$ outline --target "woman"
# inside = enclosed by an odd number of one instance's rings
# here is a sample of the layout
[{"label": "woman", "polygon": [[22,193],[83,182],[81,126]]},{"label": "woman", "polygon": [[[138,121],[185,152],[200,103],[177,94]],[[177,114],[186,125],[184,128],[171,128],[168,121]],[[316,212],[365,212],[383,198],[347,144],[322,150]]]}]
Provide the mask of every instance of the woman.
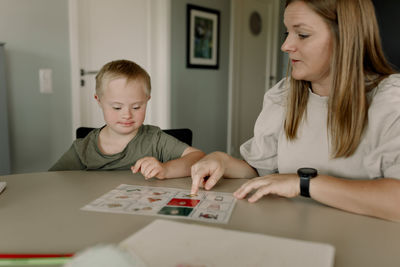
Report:
[{"label": "woman", "polygon": [[265,94],[263,108],[256,122],[253,137],[241,146],[241,154],[245,161],[236,159],[222,152],[211,153],[192,167],[192,194],[196,193],[201,185],[210,190],[222,176],[230,178],[255,178],[244,184],[233,194],[241,200],[254,190],[248,201],[253,203],[268,193],[288,197],[307,196],[327,205],[352,212],[400,222],[400,75],[395,73],[383,56],[373,4],[368,0],[287,0],[284,16],[284,23],[287,29],[287,37],[281,49],[288,54],[291,62],[291,77],[281,81]]}]

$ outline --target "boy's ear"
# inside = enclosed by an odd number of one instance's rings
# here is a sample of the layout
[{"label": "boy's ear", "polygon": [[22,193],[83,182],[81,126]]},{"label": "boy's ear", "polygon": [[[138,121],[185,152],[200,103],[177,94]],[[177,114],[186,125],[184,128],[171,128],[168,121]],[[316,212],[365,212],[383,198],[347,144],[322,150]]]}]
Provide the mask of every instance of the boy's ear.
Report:
[{"label": "boy's ear", "polygon": [[96,94],[94,94],[94,97],[98,103],[99,105],[100,103],[100,97]]},{"label": "boy's ear", "polygon": [[151,97],[149,94],[148,98],[147,102],[148,101],[152,98]]}]

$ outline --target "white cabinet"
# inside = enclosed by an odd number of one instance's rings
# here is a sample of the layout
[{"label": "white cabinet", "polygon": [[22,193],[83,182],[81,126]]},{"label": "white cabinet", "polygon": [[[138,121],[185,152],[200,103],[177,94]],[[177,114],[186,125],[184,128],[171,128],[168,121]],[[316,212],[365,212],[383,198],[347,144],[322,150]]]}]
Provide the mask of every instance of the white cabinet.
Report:
[{"label": "white cabinet", "polygon": [[0,43],[0,175],[10,174],[10,160],[9,137],[8,116],[7,99],[7,87],[5,71],[5,58],[4,43]]}]

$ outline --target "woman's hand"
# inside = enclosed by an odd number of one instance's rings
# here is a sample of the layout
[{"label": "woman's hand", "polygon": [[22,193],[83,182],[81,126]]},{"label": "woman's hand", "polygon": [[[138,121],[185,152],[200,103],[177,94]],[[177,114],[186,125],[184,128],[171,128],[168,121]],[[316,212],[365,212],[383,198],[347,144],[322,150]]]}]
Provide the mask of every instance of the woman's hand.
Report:
[{"label": "woman's hand", "polygon": [[225,170],[225,166],[224,157],[223,153],[219,152],[215,152],[206,156],[200,160],[191,167],[191,171],[192,183],[191,194],[197,194],[199,188],[203,186],[206,190],[210,190],[218,181],[224,174]]},{"label": "woman's hand", "polygon": [[165,179],[166,177],[166,171],[164,167],[164,164],[157,160],[156,158],[152,157],[145,157],[141,159],[140,159],[136,162],[134,166],[131,167],[132,173],[136,173],[140,171],[145,178],[145,179],[149,179],[153,177],[155,177],[159,179]]},{"label": "woman's hand", "polygon": [[202,159],[192,166],[191,171],[192,181],[192,185],[191,194],[197,194],[199,187],[203,187],[207,190],[210,190],[222,177],[231,178],[252,178],[258,175],[255,169],[252,168],[248,163],[243,160],[235,158],[223,152],[213,152]]},{"label": "woman's hand", "polygon": [[290,198],[298,196],[300,193],[300,180],[297,174],[273,174],[265,176],[254,178],[247,182],[242,185],[239,189],[234,192],[234,196],[239,199],[245,198],[248,194],[254,190],[257,190],[252,196],[248,198],[248,201],[252,203],[255,202],[265,195],[272,194]]}]

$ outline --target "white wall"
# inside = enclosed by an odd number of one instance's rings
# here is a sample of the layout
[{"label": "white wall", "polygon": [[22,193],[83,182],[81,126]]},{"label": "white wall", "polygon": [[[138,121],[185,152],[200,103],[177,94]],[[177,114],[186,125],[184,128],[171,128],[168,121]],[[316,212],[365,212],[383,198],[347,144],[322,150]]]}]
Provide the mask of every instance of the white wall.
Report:
[{"label": "white wall", "polygon": [[[11,172],[15,173],[45,171],[56,161],[59,156],[71,143],[71,106],[69,48],[68,29],[68,5],[67,0],[0,0],[0,42],[5,42],[6,70],[6,75],[8,87],[7,97],[9,116],[11,160]],[[53,94],[40,94],[39,89],[39,68],[51,68],[53,72]]]}]

